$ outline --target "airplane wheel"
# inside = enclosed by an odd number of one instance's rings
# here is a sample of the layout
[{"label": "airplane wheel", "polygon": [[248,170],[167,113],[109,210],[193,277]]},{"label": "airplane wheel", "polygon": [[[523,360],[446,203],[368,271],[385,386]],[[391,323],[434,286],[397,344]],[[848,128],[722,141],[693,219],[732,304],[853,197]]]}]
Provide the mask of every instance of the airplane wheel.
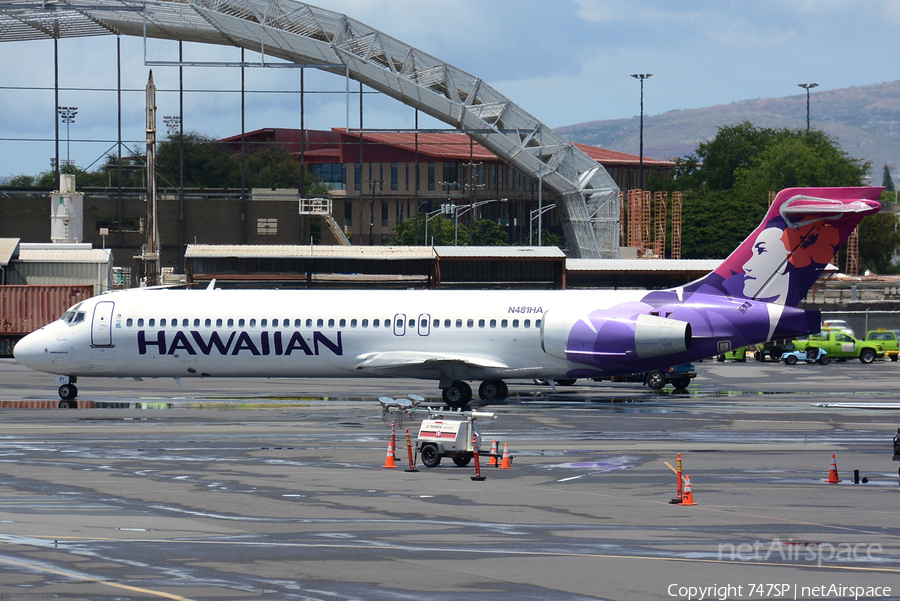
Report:
[{"label": "airplane wheel", "polygon": [[666,383],[665,375],[660,371],[656,370],[650,372],[646,377],[646,384],[652,389],[656,390],[660,390],[664,388]]},{"label": "airplane wheel", "polygon": [[78,393],[76,386],[71,384],[65,384],[59,387],[59,395],[61,399],[66,400],[72,400],[76,398]]},{"label": "airplane wheel", "polygon": [[468,404],[472,398],[472,392],[471,388],[466,382],[457,380],[453,382],[450,386],[442,390],[442,398],[445,403],[452,408],[459,408]]},{"label": "airplane wheel", "polygon": [[479,399],[491,401],[498,400],[502,400],[506,398],[508,394],[508,388],[505,383],[499,380],[495,380],[491,381],[483,381],[479,388]]},{"label": "airplane wheel", "polygon": [[429,468],[436,467],[440,464],[441,457],[436,446],[432,444],[427,444],[422,446],[420,456],[424,465]]}]

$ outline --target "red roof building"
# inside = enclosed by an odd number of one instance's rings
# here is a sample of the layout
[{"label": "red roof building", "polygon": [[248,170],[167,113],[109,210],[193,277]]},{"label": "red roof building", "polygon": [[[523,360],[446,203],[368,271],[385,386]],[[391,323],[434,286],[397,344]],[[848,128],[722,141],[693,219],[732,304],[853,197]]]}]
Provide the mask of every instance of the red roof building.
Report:
[{"label": "red roof building", "polygon": [[[416,207],[429,213],[448,201],[459,206],[484,202],[466,214],[466,221],[487,218],[498,221],[508,232],[511,244],[529,244],[529,235],[537,225],[532,223],[540,200],[544,206],[553,203],[552,195],[545,192],[539,200],[537,183],[464,134],[438,133],[349,132],[341,127],[328,131],[272,128],[248,132],[243,135],[245,149],[249,152],[260,145],[277,144],[292,153],[332,190],[335,219],[341,224],[353,244],[387,244],[397,224],[415,215]],[[637,156],[577,143],[578,148],[600,163],[624,192],[638,185],[640,160]],[[645,182],[650,173],[668,179],[675,163],[644,157]],[[557,211],[549,210],[542,218],[542,227],[561,235]],[[221,140],[235,152],[240,152],[241,139],[240,135]]]}]

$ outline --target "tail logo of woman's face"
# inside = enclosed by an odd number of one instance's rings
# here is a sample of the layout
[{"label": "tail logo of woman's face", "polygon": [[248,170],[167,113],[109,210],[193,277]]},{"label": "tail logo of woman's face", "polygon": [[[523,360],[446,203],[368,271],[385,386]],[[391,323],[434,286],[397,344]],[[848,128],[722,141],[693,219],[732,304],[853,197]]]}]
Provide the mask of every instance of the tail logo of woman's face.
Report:
[{"label": "tail logo of woman's face", "polygon": [[798,228],[768,227],[762,230],[752,244],[750,257],[743,265],[744,278],[743,293],[747,297],[777,303],[784,303],[790,291],[793,272],[813,265],[817,268],[830,263],[840,242],[838,229],[828,224],[814,223]]}]

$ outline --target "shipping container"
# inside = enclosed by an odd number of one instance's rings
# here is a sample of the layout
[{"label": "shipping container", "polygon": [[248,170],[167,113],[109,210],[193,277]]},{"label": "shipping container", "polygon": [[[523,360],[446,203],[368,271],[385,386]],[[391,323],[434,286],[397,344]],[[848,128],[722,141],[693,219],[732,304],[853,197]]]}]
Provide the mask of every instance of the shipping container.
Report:
[{"label": "shipping container", "polygon": [[21,337],[57,319],[70,307],[77,303],[92,297],[94,292],[94,285],[6,285],[0,287],[0,338],[8,339]]}]

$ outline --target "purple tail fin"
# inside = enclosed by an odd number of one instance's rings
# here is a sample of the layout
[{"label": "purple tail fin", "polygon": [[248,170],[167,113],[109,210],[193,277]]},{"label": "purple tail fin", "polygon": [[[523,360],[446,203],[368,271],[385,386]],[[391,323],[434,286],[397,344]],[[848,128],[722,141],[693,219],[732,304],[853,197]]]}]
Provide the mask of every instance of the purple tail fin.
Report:
[{"label": "purple tail fin", "polygon": [[785,305],[795,306],[802,300],[821,272],[863,218],[880,210],[881,206],[876,200],[883,189],[876,187],[851,187],[845,188],[793,188],[782,190],[775,199],[762,222],[752,233],[714,272],[685,286],[686,291],[712,293]]}]

